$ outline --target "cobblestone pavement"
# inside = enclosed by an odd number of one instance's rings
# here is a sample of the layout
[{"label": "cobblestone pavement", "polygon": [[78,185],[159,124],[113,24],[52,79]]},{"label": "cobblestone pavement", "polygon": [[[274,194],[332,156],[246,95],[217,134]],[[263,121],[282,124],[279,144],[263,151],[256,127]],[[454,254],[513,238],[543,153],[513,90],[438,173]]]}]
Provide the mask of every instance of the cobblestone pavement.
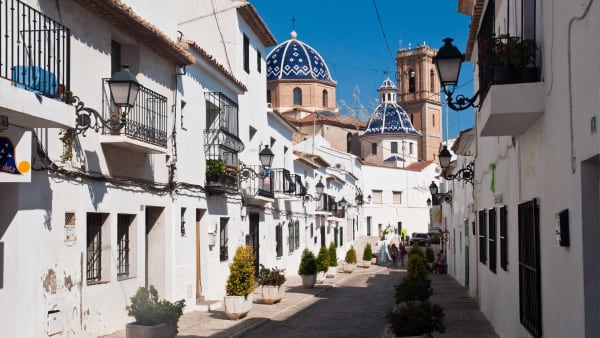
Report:
[{"label": "cobblestone pavement", "polygon": [[[352,274],[338,272],[334,278],[327,278],[323,284],[318,284],[312,289],[302,288],[300,276],[288,276],[285,284],[287,289],[284,299],[277,304],[267,305],[261,302],[260,289],[255,290],[253,307],[246,317],[237,321],[227,319],[222,307],[209,312],[195,311],[185,313],[178,322],[179,338],[217,337],[391,337],[383,317],[384,313],[390,310],[394,301],[393,285],[400,282],[405,273],[405,269],[382,266],[372,266],[368,269],[357,267]],[[434,292],[430,300],[444,307],[445,317],[446,333],[434,335],[438,337],[497,337],[493,329],[474,301],[463,288],[450,275],[431,275]],[[104,338],[125,338],[125,330],[103,337]]]}]

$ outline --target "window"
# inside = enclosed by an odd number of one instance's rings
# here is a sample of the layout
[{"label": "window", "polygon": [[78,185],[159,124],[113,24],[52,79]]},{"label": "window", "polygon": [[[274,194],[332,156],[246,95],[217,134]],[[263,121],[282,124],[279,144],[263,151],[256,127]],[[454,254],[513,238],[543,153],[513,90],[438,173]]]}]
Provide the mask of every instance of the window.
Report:
[{"label": "window", "polygon": [[288,224],[288,233],[289,235],[288,240],[289,252],[291,253],[295,250],[299,248],[299,222],[296,220],[295,222],[291,220],[290,220]]},{"label": "window", "polygon": [[282,225],[280,224],[279,223],[276,227],[276,256],[278,257],[282,257],[283,253],[283,236]]},{"label": "window", "polygon": [[295,233],[295,248],[296,250],[299,249],[300,245],[300,225],[298,220],[297,219],[294,223]]},{"label": "window", "polygon": [[414,70],[410,70],[409,73],[409,91],[410,93],[414,93],[416,90],[416,83],[415,85],[416,79],[416,73]]},{"label": "window", "polygon": [[266,96],[267,103],[272,103],[272,95],[271,90],[267,90],[267,98]]},{"label": "window", "polygon": [[327,90],[323,90],[322,95],[322,105],[324,108],[328,107],[328,94]]},{"label": "window", "polygon": [[334,230],[334,242],[336,247],[340,247],[341,245],[339,241],[338,240],[338,236],[339,230],[338,232],[338,227],[335,227]]},{"label": "window", "polygon": [[244,33],[243,38],[243,55],[244,69],[246,73],[250,73],[249,55],[250,45],[249,39]]},{"label": "window", "polygon": [[377,153],[377,145],[376,143],[372,143],[371,146],[371,153],[374,155],[378,154]]},{"label": "window", "polygon": [[314,237],[314,223],[311,222],[310,225],[310,236],[311,238]]},{"label": "window", "polygon": [[227,224],[229,219],[227,218],[222,217],[221,219],[220,217],[220,243],[219,241],[220,247],[220,261],[227,261],[228,259],[228,229]]},{"label": "window", "polygon": [[130,244],[130,238],[135,238],[135,233],[133,233],[134,228],[133,223],[135,216],[127,214],[119,214],[117,218],[117,269],[117,278],[124,278],[129,277],[132,269],[130,264],[133,260],[132,253],[132,248]]},{"label": "window", "polygon": [[507,208],[508,207],[504,206],[500,208],[500,232],[499,236],[500,246],[500,265],[503,270],[508,271],[508,257],[507,234]]},{"label": "window", "polygon": [[111,75],[121,70],[121,44],[113,40],[111,40]]},{"label": "window", "polygon": [[396,142],[391,142],[391,153],[396,154],[398,153],[398,143]]},{"label": "window", "polygon": [[415,125],[414,124],[414,114],[411,113],[410,116],[411,124]]},{"label": "window", "polygon": [[435,127],[435,114],[432,114],[432,126]]},{"label": "window", "polygon": [[382,202],[382,191],[380,190],[373,190],[372,193],[372,203],[377,204],[381,204]]},{"label": "window", "polygon": [[260,52],[260,51],[257,50],[256,56],[257,60],[257,69],[258,73],[261,73],[262,63],[262,56]]},{"label": "window", "polygon": [[489,234],[488,238],[489,248],[489,268],[492,272],[496,273],[496,246],[497,248],[496,239],[496,211],[494,207],[488,211],[488,222]]},{"label": "window", "polygon": [[367,236],[371,236],[371,226],[372,216],[367,216]]},{"label": "window", "polygon": [[347,145],[347,152],[350,153],[351,153],[352,147],[352,141],[353,137],[351,133],[347,133],[346,141]]},{"label": "window", "polygon": [[413,152],[413,145],[414,145],[413,143],[409,143],[409,154],[411,154],[412,156]]},{"label": "window", "polygon": [[487,249],[486,220],[486,210],[480,210],[478,215],[479,221],[479,248],[480,250],[479,255],[479,259],[481,263],[486,264],[487,262]]},{"label": "window", "polygon": [[430,92],[436,92],[435,89],[435,74],[433,68],[430,72]]},{"label": "window", "polygon": [[110,275],[110,249],[102,250],[103,243],[110,243],[110,238],[109,227],[105,225],[108,215],[100,213],[87,213],[86,228],[87,249],[86,266],[87,280],[88,284],[106,280]]},{"label": "window", "polygon": [[339,230],[339,236],[340,246],[343,246],[344,245],[343,236],[343,227],[340,227]]},{"label": "window", "polygon": [[293,90],[293,104],[296,105],[302,105],[302,92],[301,88],[297,87],[296,86]]},{"label": "window", "polygon": [[393,204],[402,204],[402,192],[397,191],[393,191]]},{"label": "window", "polygon": [[519,279],[520,321],[523,326],[530,332],[533,337],[542,337],[542,318],[541,295],[540,249],[539,232],[539,208],[536,199],[518,205],[519,261]]}]

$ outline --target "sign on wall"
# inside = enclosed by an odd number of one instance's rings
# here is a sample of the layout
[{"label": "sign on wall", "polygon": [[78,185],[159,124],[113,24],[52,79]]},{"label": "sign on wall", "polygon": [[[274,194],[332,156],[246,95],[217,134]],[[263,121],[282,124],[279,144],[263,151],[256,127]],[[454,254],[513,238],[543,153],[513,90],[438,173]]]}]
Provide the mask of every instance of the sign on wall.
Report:
[{"label": "sign on wall", "polygon": [[433,205],[431,209],[432,217],[432,227],[436,227],[443,228],[442,225],[442,210],[440,205]]},{"label": "sign on wall", "polygon": [[32,136],[31,131],[23,131],[12,129],[13,130],[0,132],[0,182],[31,182],[31,152]]}]

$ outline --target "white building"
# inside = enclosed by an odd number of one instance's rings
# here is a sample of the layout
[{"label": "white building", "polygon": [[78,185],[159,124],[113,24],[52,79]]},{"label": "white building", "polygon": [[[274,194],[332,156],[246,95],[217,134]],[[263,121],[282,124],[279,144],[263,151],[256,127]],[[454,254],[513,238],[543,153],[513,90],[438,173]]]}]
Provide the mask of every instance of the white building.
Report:
[{"label": "white building", "polygon": [[[482,310],[499,335],[509,337],[600,337],[600,308],[599,219],[600,201],[599,136],[596,126],[599,108],[598,93],[600,86],[598,78],[600,49],[596,36],[600,28],[600,4],[594,1],[552,1],[530,0],[482,1],[458,0],[458,11],[472,17],[465,58],[473,63],[476,88],[479,92],[479,106],[476,112],[475,137],[472,155],[475,161],[474,213],[466,218],[477,219],[475,232],[470,241],[470,259],[470,290],[476,296]],[[507,50],[524,52],[515,54],[494,52]],[[513,66],[501,67],[504,61]]]}]

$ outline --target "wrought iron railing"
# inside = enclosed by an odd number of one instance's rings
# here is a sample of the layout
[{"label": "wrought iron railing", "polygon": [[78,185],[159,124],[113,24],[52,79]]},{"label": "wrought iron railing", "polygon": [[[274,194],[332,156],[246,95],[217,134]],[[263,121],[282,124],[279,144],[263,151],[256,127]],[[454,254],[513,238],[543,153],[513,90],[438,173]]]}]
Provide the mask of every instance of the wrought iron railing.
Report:
[{"label": "wrought iron railing", "polygon": [[323,193],[321,197],[317,206],[317,211],[323,211],[330,212],[335,215],[338,211],[338,206],[334,196],[329,195],[325,193]]},{"label": "wrought iron railing", "polygon": [[[242,181],[245,185],[246,193],[253,196],[261,196],[271,198],[275,197],[274,196],[272,175],[272,171],[269,169],[265,169],[260,165],[247,165],[241,168],[242,177]],[[245,169],[250,171],[245,173]]]},{"label": "wrought iron railing", "polygon": [[23,2],[18,0],[0,0],[0,77],[10,80],[17,86],[51,97],[61,98],[70,88],[70,29],[61,24]]},{"label": "wrought iron railing", "polygon": [[275,168],[271,170],[271,176],[273,180],[273,192],[278,193],[285,194],[291,196],[302,196],[306,195],[306,189],[303,183],[300,175],[291,173],[289,170],[282,168]]},{"label": "wrought iron railing", "polygon": [[[126,119],[126,125],[122,131],[112,131],[103,127],[103,134],[117,134],[122,133],[132,138],[162,147],[167,147],[167,98],[143,86],[140,86],[135,106],[128,111]],[[103,104],[103,117],[110,120],[110,116],[117,114],[120,118],[120,113],[118,109],[111,101],[107,79],[103,79]]]}]

